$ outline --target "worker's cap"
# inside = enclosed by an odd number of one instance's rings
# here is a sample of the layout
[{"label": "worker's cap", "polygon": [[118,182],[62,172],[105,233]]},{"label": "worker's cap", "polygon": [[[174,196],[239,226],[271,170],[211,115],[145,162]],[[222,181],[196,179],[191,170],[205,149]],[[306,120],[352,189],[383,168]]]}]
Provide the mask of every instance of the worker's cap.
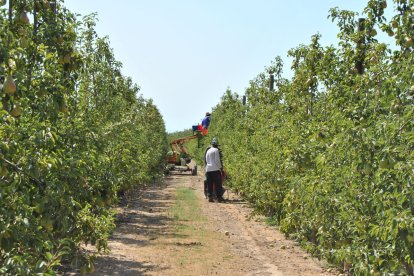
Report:
[{"label": "worker's cap", "polygon": [[206,112],[206,116],[212,115],[208,112]]},{"label": "worker's cap", "polygon": [[217,138],[213,138],[211,142],[211,145],[216,146],[218,145],[218,141]]}]

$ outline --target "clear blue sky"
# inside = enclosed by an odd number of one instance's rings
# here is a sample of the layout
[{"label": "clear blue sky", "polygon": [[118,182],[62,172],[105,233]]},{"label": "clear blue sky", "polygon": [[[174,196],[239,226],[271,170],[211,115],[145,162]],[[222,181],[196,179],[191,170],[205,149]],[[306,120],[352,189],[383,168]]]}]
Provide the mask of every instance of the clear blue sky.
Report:
[{"label": "clear blue sky", "polygon": [[289,76],[289,63],[286,51],[303,43],[308,44],[313,34],[321,33],[323,45],[336,44],[337,26],[327,18],[329,8],[336,7],[356,11],[361,14],[367,2],[359,0],[318,0],[314,1],[258,0],[125,0],[112,1],[106,0],[66,0],[65,4],[71,11],[84,15],[94,12],[98,13],[97,31],[100,36],[108,36],[116,58],[123,63],[123,74],[132,78],[141,88],[141,92],[145,98],[152,98],[162,114],[169,132],[188,129],[194,124],[200,123],[206,111],[211,111],[228,87],[233,91],[242,95],[250,80],[265,69],[276,56],[281,56],[285,63],[285,75]]}]

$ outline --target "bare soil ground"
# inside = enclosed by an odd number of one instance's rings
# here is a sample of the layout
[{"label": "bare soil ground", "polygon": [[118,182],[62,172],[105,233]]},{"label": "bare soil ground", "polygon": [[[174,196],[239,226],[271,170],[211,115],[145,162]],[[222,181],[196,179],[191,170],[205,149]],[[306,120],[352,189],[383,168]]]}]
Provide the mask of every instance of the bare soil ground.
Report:
[{"label": "bare soil ground", "polygon": [[[225,193],[226,203],[209,203],[203,196],[203,176],[192,176],[184,173],[168,176],[164,183],[152,186],[142,191],[129,194],[125,204],[119,210],[118,226],[110,240],[110,254],[98,257],[93,275],[338,275],[326,265],[313,258],[299,247],[297,243],[287,239],[274,227],[266,225],[261,217],[252,217],[252,211],[243,200],[231,192]],[[196,201],[185,207],[183,202],[178,204],[177,191],[191,191]],[[188,207],[190,216],[183,216],[176,212]]]}]

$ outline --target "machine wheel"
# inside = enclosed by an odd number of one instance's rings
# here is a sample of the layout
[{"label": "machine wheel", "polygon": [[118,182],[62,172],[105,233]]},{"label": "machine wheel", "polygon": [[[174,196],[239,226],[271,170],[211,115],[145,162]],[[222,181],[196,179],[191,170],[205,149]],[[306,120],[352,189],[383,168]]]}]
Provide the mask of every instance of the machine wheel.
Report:
[{"label": "machine wheel", "polygon": [[192,170],[191,169],[191,173],[193,176],[197,175],[197,167],[196,164]]},{"label": "machine wheel", "polygon": [[166,167],[165,169],[164,167],[164,175],[169,175],[170,174],[170,170]]}]

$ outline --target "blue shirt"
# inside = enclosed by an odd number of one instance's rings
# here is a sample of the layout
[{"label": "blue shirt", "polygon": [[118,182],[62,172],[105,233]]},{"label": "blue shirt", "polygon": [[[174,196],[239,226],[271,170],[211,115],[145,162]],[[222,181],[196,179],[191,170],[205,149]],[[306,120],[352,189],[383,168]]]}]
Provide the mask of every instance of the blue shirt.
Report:
[{"label": "blue shirt", "polygon": [[208,129],[210,122],[210,116],[206,116],[202,121],[202,125],[204,129]]}]

